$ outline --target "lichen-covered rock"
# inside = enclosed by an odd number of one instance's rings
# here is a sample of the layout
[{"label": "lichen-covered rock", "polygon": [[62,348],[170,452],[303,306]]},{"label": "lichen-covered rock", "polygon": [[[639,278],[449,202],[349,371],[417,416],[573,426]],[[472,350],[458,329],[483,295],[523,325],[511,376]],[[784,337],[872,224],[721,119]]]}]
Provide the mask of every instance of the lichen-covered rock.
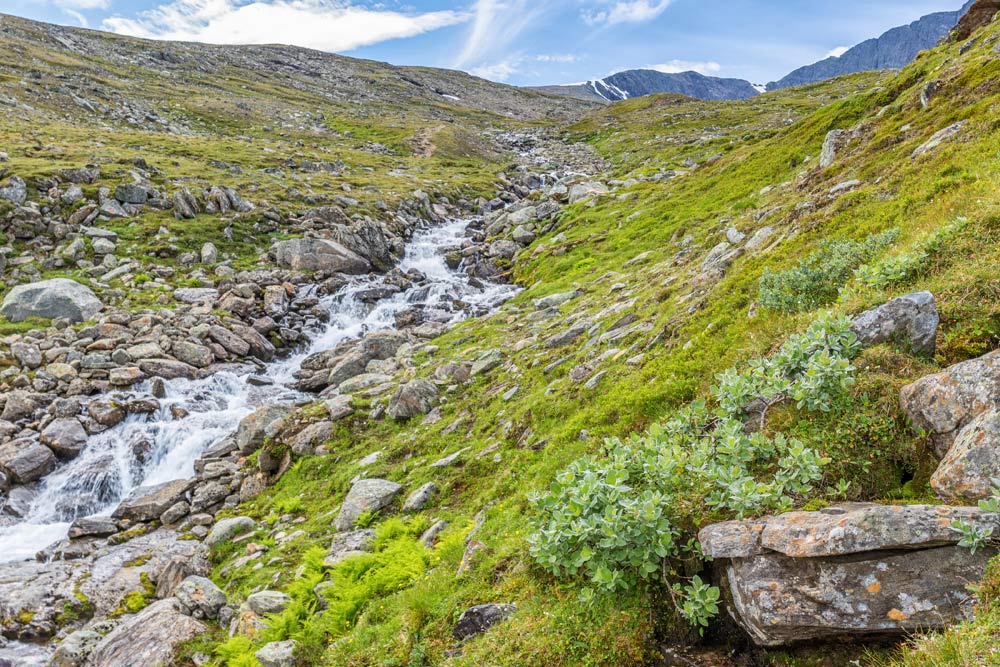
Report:
[{"label": "lichen-covered rock", "polygon": [[865,312],[854,318],[850,328],[857,336],[862,345],[869,346],[891,341],[902,343],[909,347],[912,351],[920,354],[933,355],[936,347],[936,334],[939,321],[939,317],[934,297],[931,293],[926,291],[907,295],[894,299],[874,309]]},{"label": "lichen-covered rock", "polygon": [[22,438],[11,441],[0,446],[0,470],[16,483],[25,484],[35,481],[53,471],[57,462],[54,454],[49,448],[32,439]]},{"label": "lichen-covered rock", "polygon": [[990,497],[994,479],[1000,478],[1000,410],[990,409],[976,417],[960,431],[955,441],[931,478],[930,484],[938,494],[951,500],[972,502]]},{"label": "lichen-covered rock", "polygon": [[210,548],[229,540],[241,534],[251,531],[255,529],[255,521],[249,517],[233,517],[218,521],[206,537],[203,543]]},{"label": "lichen-covered rock", "polygon": [[916,426],[928,433],[934,452],[942,458],[951,447],[959,431],[978,415],[995,406],[1000,398],[1000,351],[995,351],[982,357],[956,364],[939,373],[924,377],[901,389],[901,407]]},{"label": "lichen-covered rock", "polygon": [[33,317],[48,319],[67,319],[73,322],[81,322],[89,319],[102,310],[103,305],[91,289],[71,279],[58,278],[15,286],[6,296],[0,308],[0,313],[11,322],[20,322]]},{"label": "lichen-covered rock", "polygon": [[936,506],[883,506],[867,504],[846,504],[815,512],[794,512],[759,520],[725,522],[703,528],[699,536],[704,553],[715,558],[731,595],[734,616],[758,645],[775,646],[845,635],[902,634],[918,630],[942,628],[968,617],[972,612],[966,585],[979,579],[995,550],[971,551],[956,545],[961,536],[950,527],[956,518],[983,528],[996,527],[997,518],[976,508]]},{"label": "lichen-covered rock", "polygon": [[335,523],[336,527],[339,531],[347,531],[354,528],[358,518],[365,512],[376,512],[389,505],[396,496],[403,489],[400,485],[384,479],[364,479],[355,482],[345,499]]},{"label": "lichen-covered rock", "polygon": [[226,595],[215,583],[204,577],[193,575],[188,577],[177,586],[173,593],[188,614],[196,618],[205,618],[212,619],[217,617],[221,608],[227,603]]},{"label": "lichen-covered rock", "polygon": [[296,663],[294,655],[297,644],[294,640],[286,640],[267,643],[255,652],[255,656],[263,667],[293,667]]},{"label": "lichen-covered rock", "polygon": [[282,592],[270,590],[263,590],[252,594],[246,600],[246,606],[258,615],[263,616],[269,614],[277,614],[283,611],[287,607],[291,600],[290,596]]},{"label": "lichen-covered rock", "polygon": [[437,389],[433,383],[425,379],[415,379],[398,388],[389,400],[388,415],[392,418],[398,420],[406,420],[421,414],[427,414],[433,408],[433,403],[437,396]]},{"label": "lichen-covered rock", "polygon": [[164,512],[176,503],[182,500],[194,484],[194,480],[188,479],[182,479],[155,485],[139,487],[120,503],[111,516],[115,518],[139,521],[150,521],[158,519]]},{"label": "lichen-covered rock", "polygon": [[289,406],[281,405],[264,406],[243,419],[239,424],[236,435],[236,443],[239,450],[242,454],[251,454],[262,446],[267,438],[273,437],[279,433],[285,421],[292,411]]},{"label": "lichen-covered rock", "polygon": [[86,663],[87,667],[167,667],[175,664],[173,657],[176,649],[182,644],[193,639],[207,629],[203,623],[183,613],[180,603],[176,598],[169,598],[154,603],[134,616],[125,616],[123,621],[97,644]]},{"label": "lichen-covered rock", "polygon": [[81,667],[96,645],[101,641],[102,637],[99,633],[89,630],[79,630],[68,635],[61,641],[50,659],[49,667]]}]

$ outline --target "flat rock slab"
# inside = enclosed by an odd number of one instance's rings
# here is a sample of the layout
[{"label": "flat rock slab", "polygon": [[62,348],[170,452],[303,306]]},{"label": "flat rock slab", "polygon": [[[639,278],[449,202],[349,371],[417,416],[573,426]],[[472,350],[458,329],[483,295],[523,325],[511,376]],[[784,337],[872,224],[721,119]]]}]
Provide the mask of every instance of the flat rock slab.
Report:
[{"label": "flat rock slab", "polygon": [[706,527],[699,535],[704,553],[714,558],[744,558],[771,552],[797,558],[829,557],[885,550],[917,549],[956,544],[961,536],[950,527],[953,521],[959,519],[984,528],[997,526],[997,518],[976,508],[926,505],[895,506],[860,503],[847,503],[812,512],[790,512],[761,520],[723,522]]},{"label": "flat rock slab", "polygon": [[979,580],[994,550],[980,550],[974,555],[966,548],[948,546],[911,552],[884,552],[869,559],[850,557],[820,558],[794,558],[773,554],[730,560],[726,567],[727,580],[738,620],[758,645],[779,646],[805,641],[852,635],[897,634],[941,629],[971,617],[973,600],[966,589],[967,583]]},{"label": "flat rock slab", "polygon": [[335,524],[338,531],[348,531],[354,528],[358,518],[365,512],[376,512],[390,504],[402,488],[399,484],[383,479],[364,479],[355,483],[347,494]]},{"label": "flat rock slab", "polygon": [[157,519],[168,509],[176,503],[181,501],[194,484],[194,480],[177,480],[156,485],[136,488],[115,510],[112,516],[118,519],[128,519],[138,521],[149,521]]}]

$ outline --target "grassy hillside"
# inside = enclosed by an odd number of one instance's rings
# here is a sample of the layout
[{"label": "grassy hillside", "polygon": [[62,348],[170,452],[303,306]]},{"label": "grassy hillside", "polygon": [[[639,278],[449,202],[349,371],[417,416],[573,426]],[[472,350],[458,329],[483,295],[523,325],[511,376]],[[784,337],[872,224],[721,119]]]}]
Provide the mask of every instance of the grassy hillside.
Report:
[{"label": "grassy hillside", "polygon": [[[997,200],[998,156],[996,27],[991,27],[963,54],[958,43],[927,52],[899,74],[866,74],[720,106],[662,95],[634,100],[596,111],[565,130],[565,139],[587,142],[614,164],[612,195],[569,207],[553,230],[519,256],[513,275],[527,289],[493,317],[467,322],[434,342],[413,373],[424,377],[445,361],[473,361],[492,348],[504,353],[501,366],[450,393],[437,421],[401,424],[358,418],[329,443],[332,456],[302,459],[266,494],[239,510],[264,522],[254,540],[270,548],[264,567],[216,553],[216,580],[237,597],[264,585],[286,587],[302,604],[278,619],[266,639],[294,637],[305,643],[310,664],[352,665],[522,665],[635,665],[655,663],[661,644],[697,637],[675,614],[662,587],[651,586],[579,602],[580,579],[555,579],[532,562],[526,541],[535,513],[528,494],[548,487],[559,471],[584,454],[600,455],[602,438],[637,433],[671,416],[685,402],[707,395],[719,372],[773,352],[825,309],[850,315],[904,293],[926,289],[935,293],[942,318],[936,357],[922,358],[890,344],[866,350],[856,362],[858,379],[845,402],[826,414],[781,407],[767,425],[770,431],[791,433],[832,460],[812,493],[793,498],[797,507],[817,507],[839,499],[936,503],[926,482],[934,464],[898,409],[898,389],[919,376],[997,348],[1000,339]],[[367,560],[325,572],[317,562],[333,533],[330,521],[353,478],[361,475],[396,480],[410,489],[432,480],[442,489],[428,508],[413,516],[374,517],[380,547]],[[760,277],[793,269],[830,241],[863,242],[885,232],[890,240],[846,272],[823,274],[819,304],[785,313],[761,305]],[[459,648],[449,634],[458,613],[471,604],[512,601],[519,609],[510,619]],[[740,653],[756,664],[844,664],[863,647],[756,653],[738,643]],[[702,263],[731,227],[750,238],[766,226],[774,233],[720,272]],[[337,614],[320,614],[307,602],[312,584],[326,577],[347,582]],[[932,641],[983,645],[995,633],[988,610],[977,624]],[[852,132],[830,168],[817,166],[823,139],[834,128]],[[553,318],[536,309],[532,300],[573,289],[581,291]],[[695,504],[674,509],[687,517],[686,534],[723,515]],[[563,348],[546,347],[544,339],[584,320],[591,331]],[[438,518],[449,522],[438,547],[424,551],[415,536]],[[250,664],[250,642],[227,642],[218,664]],[[936,131],[967,120],[958,135],[921,155],[913,155]],[[904,664],[970,664],[961,647],[955,660],[922,662],[914,651]],[[932,80],[940,84],[927,109],[920,104],[921,89]],[[602,338],[624,314],[634,318],[623,334]],[[456,452],[457,464],[437,469],[427,464]],[[729,633],[721,622],[706,633],[716,643]],[[383,455],[365,468],[357,462],[377,450]]]}]

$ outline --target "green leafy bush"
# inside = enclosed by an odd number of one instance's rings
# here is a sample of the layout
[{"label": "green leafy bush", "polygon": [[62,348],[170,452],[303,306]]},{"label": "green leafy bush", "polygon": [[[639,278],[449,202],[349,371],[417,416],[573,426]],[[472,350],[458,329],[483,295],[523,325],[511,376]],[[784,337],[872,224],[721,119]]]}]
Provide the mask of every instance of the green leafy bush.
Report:
[{"label": "green leafy bush", "polygon": [[596,593],[623,590],[648,582],[665,582],[681,616],[702,628],[717,611],[718,591],[693,578],[687,585],[670,580],[687,565],[701,561],[693,520],[707,509],[726,516],[743,518],[763,512],[787,510],[821,478],[821,468],[829,461],[799,441],[779,433],[749,432],[745,423],[748,407],[765,415],[768,407],[783,401],[795,401],[799,409],[829,411],[843,397],[853,381],[852,359],[860,349],[847,319],[823,315],[803,334],[791,337],[775,356],[753,361],[747,370],[722,373],[713,392],[715,410],[705,401],[692,402],[664,424],[652,426],[645,435],[607,439],[600,455],[578,459],[558,474],[549,489],[530,498],[538,514],[528,543],[535,561],[557,576],[584,578],[581,599],[590,600]]},{"label": "green leafy bush", "polygon": [[939,254],[968,224],[967,218],[959,218],[954,221],[920,239],[910,251],[886,257],[878,262],[861,266],[854,271],[854,278],[860,287],[883,289],[904,284],[916,277],[926,266],[932,258]]},{"label": "green leafy bush", "polygon": [[810,310],[835,302],[840,290],[847,282],[857,268],[891,245],[898,238],[899,230],[889,230],[882,233],[870,236],[863,242],[843,239],[827,240],[820,243],[818,249],[793,268],[777,273],[766,270],[759,282],[761,305],[771,310],[790,313]]}]

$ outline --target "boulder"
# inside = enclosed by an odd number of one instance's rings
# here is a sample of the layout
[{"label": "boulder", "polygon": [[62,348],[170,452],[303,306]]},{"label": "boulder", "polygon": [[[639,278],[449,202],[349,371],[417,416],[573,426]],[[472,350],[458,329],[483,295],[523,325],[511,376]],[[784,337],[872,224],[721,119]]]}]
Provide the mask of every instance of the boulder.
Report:
[{"label": "boulder", "polygon": [[78,630],[66,636],[59,644],[49,661],[48,667],[81,667],[88,656],[102,639],[102,635],[91,630]]},{"label": "boulder", "polygon": [[904,344],[915,353],[933,356],[935,351],[936,335],[939,319],[934,297],[931,293],[924,291],[896,298],[874,309],[865,312],[855,317],[850,328],[857,336],[862,345],[870,346],[892,341]]},{"label": "boulder", "polygon": [[938,495],[953,501],[973,502],[990,497],[994,479],[1000,478],[1000,410],[993,408],[978,415],[959,432],[953,444],[933,475],[930,482],[932,487]]},{"label": "boulder", "polygon": [[312,271],[337,272],[352,275],[366,274],[372,268],[368,261],[337,242],[319,239],[303,238],[277,242],[272,248],[278,266],[296,271]]},{"label": "boulder", "polygon": [[972,601],[966,590],[967,583],[979,580],[995,549],[976,551],[957,546],[960,535],[950,527],[957,518],[983,528],[996,526],[997,518],[975,508],[936,506],[885,506],[850,503],[815,512],[794,512],[759,520],[725,522],[705,527],[698,536],[705,554],[716,559],[717,573],[723,576],[731,597],[734,616],[758,645],[778,646],[843,636],[901,635],[920,630],[940,629],[972,616]]},{"label": "boulder", "polygon": [[924,377],[902,388],[900,396],[901,407],[916,427],[927,433],[933,450],[939,457],[943,457],[951,447],[959,431],[980,414],[994,407],[1000,397],[1000,350],[981,357],[956,364],[939,373]]},{"label": "boulder", "polygon": [[255,652],[255,656],[263,667],[293,667],[297,664],[294,656],[297,644],[295,640],[285,640],[267,643]]},{"label": "boulder", "polygon": [[179,302],[189,304],[195,304],[205,302],[213,304],[217,301],[220,295],[218,290],[214,288],[179,288],[174,290],[173,295],[174,299]]},{"label": "boulder", "polygon": [[191,219],[195,218],[200,211],[200,207],[195,197],[189,190],[185,188],[174,193],[173,198],[173,204],[174,216],[179,220]]},{"label": "boulder", "polygon": [[437,396],[437,389],[433,383],[425,379],[414,379],[398,388],[389,401],[387,414],[392,418],[398,420],[405,420],[421,414],[427,414],[433,408],[433,402]]},{"label": "boulder", "polygon": [[517,611],[516,606],[511,604],[482,604],[468,608],[462,613],[453,630],[453,637],[460,641],[464,641],[484,632],[491,627],[507,619]]},{"label": "boulder", "polygon": [[17,176],[11,176],[0,188],[0,200],[5,200],[15,205],[19,206],[25,202],[27,195],[27,187],[25,181]]},{"label": "boulder", "polygon": [[828,132],[824,140],[821,151],[819,164],[821,168],[827,168],[833,164],[841,137],[847,132],[841,129],[836,129]]},{"label": "boulder", "polygon": [[403,512],[415,512],[421,510],[439,490],[437,486],[434,482],[428,482],[423,485],[408,495],[404,503],[403,508]]},{"label": "boulder", "polygon": [[135,521],[152,521],[157,519],[168,509],[176,503],[183,500],[185,496],[194,484],[194,480],[188,479],[183,479],[137,488],[125,499],[120,503],[111,516],[117,519],[127,519]]},{"label": "boulder", "polygon": [[26,438],[21,438],[0,445],[0,471],[6,474],[14,483],[23,484],[29,483],[37,480],[53,471],[57,463],[56,457],[50,449],[37,441]]},{"label": "boulder", "polygon": [[205,538],[204,543],[207,547],[212,547],[232,539],[237,536],[251,531],[255,529],[255,522],[250,517],[234,517],[221,520],[217,522],[209,533]]},{"label": "boulder", "polygon": [[603,184],[599,182],[583,182],[572,185],[569,189],[568,194],[568,200],[570,204],[576,203],[592,197],[604,195],[608,193],[608,188]]},{"label": "boulder", "polygon": [[383,479],[363,479],[354,483],[344,501],[335,523],[336,527],[339,531],[347,531],[354,528],[358,518],[365,512],[377,512],[390,504],[402,488],[399,484]]},{"label": "boulder", "polygon": [[172,354],[181,362],[195,368],[206,368],[216,361],[214,355],[208,347],[187,341],[175,341],[172,346]]},{"label": "boulder", "polygon": [[0,313],[11,322],[19,322],[32,317],[48,319],[67,319],[73,322],[80,322],[90,319],[102,309],[103,305],[91,289],[73,280],[63,277],[15,286],[6,296],[0,308]]},{"label": "boulder", "polygon": [[180,645],[193,639],[208,629],[203,623],[183,613],[182,606],[176,598],[169,598],[154,603],[137,614],[123,617],[122,622],[103,638],[96,646],[86,662],[87,667],[155,667],[175,664],[172,658]]},{"label": "boulder", "polygon": [[204,577],[193,575],[183,580],[176,588],[173,593],[187,613],[196,618],[204,618],[213,619],[217,617],[221,608],[227,603],[226,595],[215,583]]},{"label": "boulder", "polygon": [[149,376],[158,377],[168,380],[177,378],[194,379],[200,376],[198,369],[188,364],[181,361],[169,359],[145,359],[139,362],[138,367],[143,373]]},{"label": "boulder", "polygon": [[87,433],[77,418],[60,418],[52,421],[41,433],[40,437],[41,443],[53,450],[60,458],[71,459],[79,455],[87,443]]},{"label": "boulder", "polygon": [[329,550],[329,554],[324,560],[325,567],[331,567],[347,558],[373,551],[375,539],[375,531],[371,529],[359,529],[337,533],[333,539]]},{"label": "boulder", "polygon": [[238,426],[236,434],[236,443],[240,452],[245,455],[251,454],[262,446],[267,438],[273,437],[279,433],[285,421],[293,410],[290,406],[282,405],[273,405],[263,407],[243,419]]},{"label": "boulder", "polygon": [[247,597],[245,605],[258,615],[263,616],[269,614],[277,614],[283,611],[287,607],[291,600],[290,596],[282,592],[270,590],[262,590]]}]

